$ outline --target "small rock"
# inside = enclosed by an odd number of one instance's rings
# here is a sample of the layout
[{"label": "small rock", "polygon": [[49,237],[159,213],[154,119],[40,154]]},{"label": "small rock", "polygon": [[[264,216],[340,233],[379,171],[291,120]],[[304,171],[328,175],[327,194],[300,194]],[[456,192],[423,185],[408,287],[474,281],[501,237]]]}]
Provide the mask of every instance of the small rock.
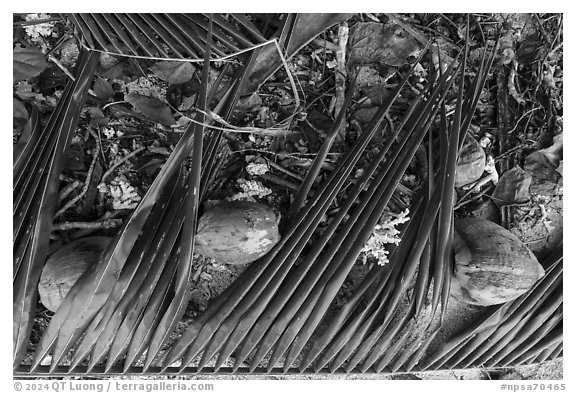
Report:
[{"label": "small rock", "polygon": [[74,171],[83,171],[85,168],[84,160],[85,158],[84,150],[84,146],[81,141],[76,143],[73,141],[68,151],[64,164],[64,168]]},{"label": "small rock", "polygon": [[526,202],[530,200],[530,186],[532,179],[531,175],[519,167],[516,166],[503,174],[492,195],[494,202],[498,208],[500,208],[507,205]]}]

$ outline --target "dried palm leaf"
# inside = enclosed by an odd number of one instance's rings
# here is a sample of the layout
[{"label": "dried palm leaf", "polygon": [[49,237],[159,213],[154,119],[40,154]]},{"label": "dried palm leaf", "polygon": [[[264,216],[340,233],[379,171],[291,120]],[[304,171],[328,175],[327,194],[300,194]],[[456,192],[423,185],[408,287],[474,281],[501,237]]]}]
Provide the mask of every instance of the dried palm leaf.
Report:
[{"label": "dried palm leaf", "polygon": [[[133,306],[134,298],[148,299],[154,287],[143,287],[144,283],[154,277],[158,278],[176,244],[176,240],[183,223],[182,209],[184,205],[185,196],[181,191],[181,180],[180,176],[174,176],[173,182],[167,184],[167,189],[172,190],[172,194],[162,194],[158,202],[158,208],[154,209],[149,218],[150,224],[145,232],[138,239],[126,262],[118,281],[120,285],[115,285],[110,297],[86,330],[85,334],[74,352],[74,358],[70,367],[72,368],[78,365],[93,351],[89,367],[93,367],[104,358],[112,344],[113,339],[122,320],[118,315],[124,317]],[[179,210],[167,208],[167,206],[177,206]]]},{"label": "dried palm leaf", "polygon": [[[416,118],[420,117],[419,121],[414,121],[412,131],[415,133],[414,138],[407,139],[405,143],[406,152],[401,155],[391,155],[390,160],[394,163],[392,167],[396,171],[395,176],[403,174],[407,166],[404,165],[406,159],[410,160],[424,137],[430,124],[429,120],[434,116],[430,116],[430,112],[434,112],[434,106],[430,106],[427,108],[416,112]],[[308,364],[313,358],[313,356],[310,352],[300,366],[303,371]],[[379,219],[379,218],[383,211],[384,210],[375,212],[375,215],[369,218],[368,220]],[[379,202],[385,206],[387,203],[387,199],[384,199]],[[431,103],[435,101],[434,96],[427,102]],[[354,260],[359,255],[351,254],[355,255]],[[384,187],[388,187],[389,185],[384,184]],[[367,237],[362,242],[362,244],[366,241]],[[366,226],[370,229],[370,224]],[[439,88],[437,92],[441,91]],[[421,126],[415,126],[421,124]]]},{"label": "dried palm leaf", "polygon": [[[357,328],[364,319],[364,325],[344,347],[341,340],[335,341],[320,359],[315,369],[320,370],[339,348],[340,352],[330,367],[333,372],[345,361],[349,360],[346,369],[350,373],[362,359],[366,358],[360,370],[365,371],[376,362],[379,356],[383,356],[374,367],[379,372],[393,360],[391,354],[409,339],[406,329],[402,339],[396,341],[390,349],[391,339],[405,327],[409,320],[405,316],[395,323],[390,323],[399,302],[414,277],[414,273],[418,271],[415,294],[409,314],[417,315],[428,289],[429,246],[432,224],[436,219],[436,211],[445,212],[438,224],[438,233],[442,234],[442,243],[435,242],[434,247],[437,251],[435,261],[435,285],[438,289],[434,290],[433,303],[434,311],[442,292],[442,303],[446,303],[449,285],[448,252],[451,248],[447,240],[451,238],[452,226],[452,214],[451,198],[443,198],[452,192],[454,186],[449,183],[454,170],[462,133],[466,131],[471,117],[466,115],[463,123],[458,117],[464,105],[468,111],[474,107],[480,90],[477,85],[485,83],[486,74],[478,74],[472,88],[473,94],[463,101],[463,77],[461,78],[460,95],[451,133],[442,135],[452,135],[450,141],[445,137],[441,137],[441,149],[447,152],[439,157],[448,157],[441,164],[438,182],[428,182],[429,190],[435,189],[426,202],[425,213],[417,215],[418,219],[411,218],[407,227],[419,228],[403,235],[401,245],[392,253],[390,266],[385,267],[392,270],[396,262],[395,273],[389,273],[374,295],[382,299],[382,305],[367,318],[367,308],[345,327],[346,337],[351,337],[353,329]],[[322,336],[312,344],[312,348],[301,365],[301,370],[324,348],[325,342],[335,335],[338,327],[345,319],[345,315],[338,315],[338,323],[329,322],[328,336]],[[394,362],[391,367],[395,370],[411,357],[410,362],[412,368],[425,351],[412,343]],[[411,262],[405,262],[409,249],[412,256]],[[403,286],[393,288],[396,282],[404,283]],[[362,337],[367,337],[365,341],[358,347]],[[355,348],[359,348],[354,356],[350,357]],[[378,326],[368,337],[366,334]],[[388,279],[399,276],[402,269],[401,278]],[[374,323],[382,318],[383,322]],[[383,290],[386,284],[387,290]]]},{"label": "dried palm leaf", "polygon": [[[117,243],[125,246],[121,249],[115,245],[113,250],[103,256],[99,264],[102,277],[113,275],[111,279],[103,280],[100,288],[91,288],[89,279],[81,279],[73,291],[85,294],[93,303],[83,318],[64,323],[55,316],[53,323],[65,326],[50,325],[34,364],[35,367],[56,342],[52,366],[54,370],[69,351],[77,344],[71,369],[80,364],[88,355],[92,355],[88,369],[89,371],[105,358],[108,370],[127,352],[126,369],[148,348],[146,367],[150,365],[183,313],[189,293],[187,284],[190,272],[194,228],[200,195],[205,193],[208,182],[206,178],[212,174],[211,164],[216,153],[221,132],[211,133],[208,138],[211,149],[207,151],[202,146],[203,124],[207,124],[207,119],[202,118],[206,108],[200,108],[199,117],[185,134],[142,202],[116,239]],[[248,66],[241,73],[223,106],[224,116],[229,116],[243,89]],[[183,186],[181,179],[181,163],[191,148],[195,159],[192,173],[188,175],[188,182],[193,182],[194,186]],[[177,278],[176,294],[169,294],[167,290],[175,274]],[[204,82],[208,80],[207,72],[211,50],[206,50]],[[140,299],[137,307],[129,313],[129,307],[134,298]],[[116,267],[117,280],[113,280],[114,270],[109,270],[112,262],[121,265]],[[204,92],[202,104],[207,105],[207,85],[203,85]],[[93,295],[91,291],[104,293],[108,292],[108,297]],[[194,209],[186,209],[185,199],[194,205]],[[111,348],[115,350],[113,356],[106,356]],[[82,308],[82,303],[76,303],[75,307]],[[213,46],[208,39],[207,48]],[[181,254],[179,249],[184,249],[187,253]],[[177,265],[177,273],[172,272]],[[183,209],[188,214],[182,215]],[[170,255],[173,248],[177,250]],[[162,288],[156,288],[162,283]]]},{"label": "dried palm leaf", "polygon": [[[177,323],[183,315],[191,294],[189,287],[193,272],[192,265],[196,227],[198,216],[202,167],[203,139],[204,127],[194,123],[194,143],[192,152],[191,173],[189,174],[187,200],[184,207],[184,221],[179,246],[180,251],[177,276],[176,291],[174,298],[156,329],[148,348],[146,360],[144,367],[148,368],[162,347],[166,342]],[[197,120],[202,123],[206,122],[205,112],[208,105],[207,101],[210,61],[212,45],[212,16],[209,17],[208,34],[204,56],[204,64],[202,72],[202,79],[203,83],[199,100],[199,107],[201,111],[197,115]]]},{"label": "dried palm leaf", "polygon": [[[37,366],[50,350],[54,347],[54,351],[52,367],[56,366],[73,346],[107,301],[118,283],[119,288],[113,301],[118,302],[125,291],[150,244],[136,243],[145,225],[151,225],[149,230],[145,231],[146,235],[153,237],[159,221],[150,221],[150,214],[158,201],[167,201],[174,190],[166,186],[171,183],[188,153],[196,132],[191,125],[184,134],[152,185],[132,215],[103,254],[99,261],[94,268],[81,277],[71,291],[72,296],[67,296],[61,307],[55,315],[44,334],[36,352],[33,367]],[[139,257],[129,270],[122,271],[131,253]],[[162,214],[163,205],[159,205],[158,214]],[[136,244],[139,248],[135,249]]]},{"label": "dried palm leaf", "polygon": [[14,245],[14,287],[13,328],[14,350],[13,355],[14,367],[17,367],[25,356],[34,316],[37,296],[37,287],[45,260],[52,224],[52,220],[58,193],[58,178],[63,166],[65,155],[78,121],[79,116],[97,65],[97,58],[94,54],[83,52],[79,59],[76,71],[76,81],[69,81],[58,105],[45,128],[41,132],[38,119],[34,111],[30,121],[30,127],[15,148],[14,167]]},{"label": "dried palm leaf", "polygon": [[[204,49],[208,43],[209,19],[207,15],[197,14],[64,14],[63,16],[71,23],[80,42],[89,49],[105,52],[115,55],[136,57],[159,58],[171,60],[202,60]],[[211,28],[211,58],[220,58],[229,57],[251,49],[267,41],[246,17],[231,15],[228,19],[217,15]]]}]

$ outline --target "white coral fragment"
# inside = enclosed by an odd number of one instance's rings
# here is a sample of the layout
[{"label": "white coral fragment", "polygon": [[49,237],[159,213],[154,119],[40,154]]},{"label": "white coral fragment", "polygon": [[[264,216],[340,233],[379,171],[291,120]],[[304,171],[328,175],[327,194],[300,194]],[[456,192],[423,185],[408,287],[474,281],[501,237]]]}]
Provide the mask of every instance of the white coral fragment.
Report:
[{"label": "white coral fragment", "polygon": [[265,187],[260,181],[251,180],[253,181],[247,181],[240,183],[240,187],[242,188],[244,192],[250,194],[251,196],[255,196],[262,197],[268,195],[272,193],[272,189]]},{"label": "white coral fragment", "polygon": [[377,259],[379,265],[385,265],[388,261],[388,252],[385,248],[385,245],[390,244],[399,244],[400,240],[400,231],[395,227],[406,222],[409,220],[409,211],[407,208],[405,211],[398,214],[393,213],[389,211],[385,211],[377,225],[376,225],[372,234],[364,246],[362,250],[364,257],[372,257]]},{"label": "white coral fragment", "polygon": [[272,194],[272,190],[264,186],[261,182],[254,180],[237,179],[238,185],[243,191],[234,195],[229,199],[234,200],[238,200],[245,199],[253,197],[263,197]]},{"label": "white coral fragment", "polygon": [[112,200],[112,206],[114,210],[133,209],[137,206],[141,199],[135,187],[128,183],[123,176],[117,176],[109,185],[101,184],[98,187],[99,191],[108,195]]},{"label": "white coral fragment", "polygon": [[264,174],[268,172],[269,171],[269,167],[267,163],[265,162],[260,163],[256,162],[250,162],[246,167],[246,172],[252,176],[256,176]]},{"label": "white coral fragment", "polygon": [[[24,26],[25,31],[27,35],[31,37],[34,42],[41,37],[48,37],[52,35],[55,22],[46,22],[32,25]],[[31,14],[27,14],[25,18],[27,22],[28,21],[34,21],[38,20],[49,19],[51,15],[43,13],[33,13]]]}]

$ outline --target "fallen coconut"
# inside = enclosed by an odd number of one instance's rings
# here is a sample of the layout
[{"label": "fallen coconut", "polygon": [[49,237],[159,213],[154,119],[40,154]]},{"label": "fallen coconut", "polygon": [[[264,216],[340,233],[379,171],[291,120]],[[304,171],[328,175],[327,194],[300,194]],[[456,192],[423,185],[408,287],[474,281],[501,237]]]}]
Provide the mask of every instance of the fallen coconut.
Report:
[{"label": "fallen coconut", "polygon": [[213,258],[218,262],[230,264],[244,264],[252,262],[267,254],[280,239],[276,215],[272,209],[260,203],[248,201],[232,201],[228,202],[222,202],[209,209],[200,217],[195,238],[195,251],[204,256]]},{"label": "fallen coconut", "polygon": [[49,310],[55,312],[59,307],[70,290],[82,274],[95,264],[99,256],[109,243],[112,238],[99,236],[95,236],[78,239],[67,244],[49,256],[43,269],[38,286],[41,303]]},{"label": "fallen coconut", "polygon": [[532,252],[514,235],[509,231],[493,222],[477,218],[461,218],[455,220],[455,228],[453,245],[454,255],[454,269],[451,287],[451,294],[458,299],[466,303],[485,306],[503,303],[512,300],[525,293],[540,278],[544,276],[544,270]]},{"label": "fallen coconut", "polygon": [[466,136],[458,157],[455,175],[455,187],[459,188],[478,180],[482,175],[484,171],[486,163],[486,155],[481,145],[468,133]]}]

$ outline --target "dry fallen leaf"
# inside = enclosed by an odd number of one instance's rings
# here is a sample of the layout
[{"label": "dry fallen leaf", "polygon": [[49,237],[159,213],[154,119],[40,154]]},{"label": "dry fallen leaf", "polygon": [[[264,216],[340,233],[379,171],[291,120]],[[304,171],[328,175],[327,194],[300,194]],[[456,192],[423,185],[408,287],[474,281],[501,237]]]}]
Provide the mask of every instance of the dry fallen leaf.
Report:
[{"label": "dry fallen leaf", "polygon": [[13,128],[14,132],[16,132],[23,128],[28,120],[29,117],[27,109],[21,101],[13,97]]},{"label": "dry fallen leaf", "polygon": [[13,81],[15,82],[29,79],[38,75],[45,69],[47,68],[48,64],[42,52],[36,48],[32,47],[27,48],[16,46],[13,51]]},{"label": "dry fallen leaf", "polygon": [[363,64],[376,62],[383,63],[390,66],[399,66],[405,63],[406,58],[417,53],[419,49],[417,41],[412,36],[408,34],[398,25],[390,23],[386,24],[368,22],[364,23],[357,23],[351,30],[349,45],[350,51],[350,59],[356,62]]},{"label": "dry fallen leaf", "polygon": [[172,84],[179,84],[187,82],[191,79],[195,71],[195,67],[189,62],[170,61],[160,61],[148,68],[154,73],[154,75],[166,82]]},{"label": "dry fallen leaf", "polygon": [[176,122],[168,105],[157,98],[144,96],[137,93],[130,93],[125,95],[125,100],[134,106],[134,108],[152,120],[156,121],[166,126],[170,126]]}]

